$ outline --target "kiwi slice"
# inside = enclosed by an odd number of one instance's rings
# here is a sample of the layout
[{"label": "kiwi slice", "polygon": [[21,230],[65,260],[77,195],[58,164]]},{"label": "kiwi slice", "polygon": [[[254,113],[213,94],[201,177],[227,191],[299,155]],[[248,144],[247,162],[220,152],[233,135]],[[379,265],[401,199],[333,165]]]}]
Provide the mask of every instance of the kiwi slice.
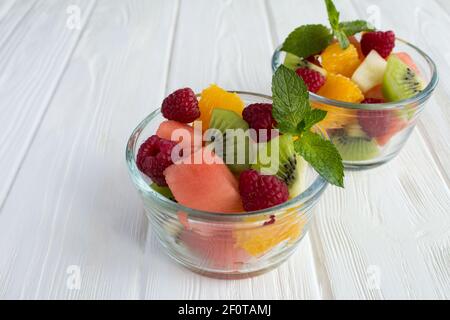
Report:
[{"label": "kiwi slice", "polygon": [[349,136],[345,130],[345,129],[334,131],[330,138],[333,143],[336,147],[340,153],[344,161],[363,161],[370,160],[374,158],[379,155],[379,149],[376,140],[368,138],[364,136]]},{"label": "kiwi slice", "polygon": [[300,68],[306,68],[314,70],[320,73],[324,76],[326,76],[328,72],[324,69],[306,60],[294,55],[290,53],[286,53],[286,55],[285,60],[283,64],[290,69],[294,70],[295,71]]},{"label": "kiwi slice", "polygon": [[[304,184],[304,175],[306,167],[306,162],[295,152],[293,138],[289,135],[283,135],[272,139],[271,141],[264,143],[260,143],[256,163],[252,165],[252,169],[259,171],[263,174],[272,175],[276,175],[287,184],[291,198],[298,196],[302,191]],[[278,158],[276,153],[278,149]]]},{"label": "kiwi slice", "polygon": [[168,199],[173,201],[176,202],[176,201],[171,191],[168,187],[162,187],[157,185],[157,184],[154,183],[149,186],[155,191]]},{"label": "kiwi slice", "polygon": [[392,102],[408,99],[416,95],[422,91],[425,86],[424,82],[411,68],[395,55],[391,55],[388,60],[387,66],[384,77],[382,87],[383,93],[386,99]]},{"label": "kiwi slice", "polygon": [[[211,143],[215,143],[215,151],[217,155],[221,157],[228,166],[231,171],[238,174],[245,170],[250,168],[250,161],[252,154],[250,148],[249,126],[247,122],[240,117],[237,113],[232,111],[218,108],[215,108],[212,113],[209,129],[216,129],[211,131],[212,136],[207,140],[211,140]],[[218,139],[223,143],[219,148],[216,143],[220,143]],[[220,134],[222,136],[218,136],[216,133]]]}]

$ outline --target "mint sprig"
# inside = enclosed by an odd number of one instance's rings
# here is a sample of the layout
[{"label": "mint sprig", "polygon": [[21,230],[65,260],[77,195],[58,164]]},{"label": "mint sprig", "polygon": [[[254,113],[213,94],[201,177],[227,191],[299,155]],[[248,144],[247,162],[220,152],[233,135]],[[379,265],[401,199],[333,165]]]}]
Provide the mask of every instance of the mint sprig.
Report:
[{"label": "mint sprig", "polygon": [[299,138],[294,144],[296,152],[300,154],[322,177],[332,184],[343,187],[344,170],[341,156],[336,148],[332,143],[321,136],[312,132],[311,129],[317,123],[324,119],[327,113],[321,110],[313,109],[309,102],[309,92],[303,80],[293,71],[282,65],[278,69],[273,77],[272,84],[273,106],[273,115],[278,124],[278,127],[281,133],[299,137]]},{"label": "mint sprig", "polygon": [[340,44],[341,48],[346,49],[349,47],[350,43],[348,39],[348,37],[344,31],[341,27],[340,22],[340,14],[338,10],[336,8],[332,0],[325,0],[325,2],[327,9],[328,14],[329,22],[331,26],[333,34],[336,38]]},{"label": "mint sprig", "polygon": [[331,43],[333,36],[329,28],[319,24],[314,25],[305,25],[295,29],[286,39],[282,46],[281,50],[287,52],[291,53],[301,58],[306,58],[321,52]]}]

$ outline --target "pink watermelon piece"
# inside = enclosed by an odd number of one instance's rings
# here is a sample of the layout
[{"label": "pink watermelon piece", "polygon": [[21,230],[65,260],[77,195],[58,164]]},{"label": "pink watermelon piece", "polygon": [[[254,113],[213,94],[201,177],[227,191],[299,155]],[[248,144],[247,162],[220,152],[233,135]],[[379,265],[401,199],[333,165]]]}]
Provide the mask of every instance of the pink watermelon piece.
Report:
[{"label": "pink watermelon piece", "polygon": [[237,247],[236,242],[233,236],[232,231],[221,225],[211,225],[203,224],[197,226],[192,230],[183,230],[179,238],[189,250],[201,260],[201,265],[204,267],[217,268],[230,271],[239,271],[243,264],[250,260],[251,257],[244,249]]},{"label": "pink watermelon piece", "polygon": [[175,198],[180,204],[193,209],[211,212],[228,213],[235,213],[244,212],[238,186],[238,181],[228,168],[219,157],[212,152],[202,148],[193,153],[191,161],[182,161],[167,168],[164,173],[167,183]]},{"label": "pink watermelon piece", "polygon": [[395,53],[396,56],[406,64],[418,75],[420,75],[420,71],[418,67],[412,58],[408,53],[404,52],[398,52],[400,53]]}]

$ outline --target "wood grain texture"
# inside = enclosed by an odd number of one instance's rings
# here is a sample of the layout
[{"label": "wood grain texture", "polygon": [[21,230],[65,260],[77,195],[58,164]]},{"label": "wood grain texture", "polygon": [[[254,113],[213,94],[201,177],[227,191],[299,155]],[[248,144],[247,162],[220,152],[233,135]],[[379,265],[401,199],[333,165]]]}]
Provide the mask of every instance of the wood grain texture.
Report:
[{"label": "wood grain texture", "polygon": [[[399,157],[386,166],[371,171],[359,173],[347,173],[346,190],[330,189],[320,203],[314,227],[311,231],[312,241],[325,270],[323,280],[328,280],[334,298],[390,299],[395,298],[446,298],[450,297],[449,276],[449,253],[450,199],[448,186],[441,170],[442,166],[437,163],[428,141],[422,136],[420,129],[416,131]],[[268,1],[272,16],[272,20],[279,44],[292,29],[303,23],[317,22],[317,12],[323,12],[323,2],[303,2],[300,10],[305,13],[301,24],[296,17],[288,13],[297,1]],[[366,18],[371,2],[353,1],[354,6],[339,5],[343,19]],[[388,13],[401,10],[399,2],[389,1],[379,1],[381,16],[385,20]],[[397,15],[390,26],[383,24],[383,28],[398,30],[402,34],[401,24]],[[437,112],[431,112],[428,116],[438,121],[443,117]],[[439,152],[442,161],[449,161],[445,155],[448,147]],[[403,7],[405,18],[415,8]],[[443,138],[436,131],[431,134],[438,142]],[[409,30],[421,31],[408,24]],[[397,10],[392,9],[393,3],[397,4]],[[321,22],[326,22],[325,12]],[[428,120],[422,119],[422,123]],[[442,120],[448,124],[448,120]]]},{"label": "wood grain texture", "polygon": [[[270,58],[274,49],[295,26],[307,23],[327,22],[322,1],[275,0],[169,0],[46,0],[26,1],[4,0],[0,2],[0,177],[0,298],[132,299],[329,299],[450,298],[450,148],[449,143],[450,47],[435,30],[448,30],[450,25],[448,1],[412,0],[408,6],[399,0],[365,1],[336,2],[344,19],[367,18],[379,9],[382,28],[395,30],[400,36],[418,44],[436,60],[441,74],[441,83],[426,109],[411,139],[399,157],[386,166],[367,172],[347,174],[346,189],[329,188],[316,209],[312,228],[290,260],[275,271],[253,279],[234,281],[214,280],[193,274],[171,261],[157,242],[144,216],[141,202],[128,177],[124,161],[124,150],[127,138],[138,122],[158,106],[166,94],[182,86],[189,86],[197,91],[214,82],[226,88],[270,94]],[[85,24],[82,30],[71,30],[66,26],[68,5],[78,5]],[[72,291],[68,285],[71,266],[80,267],[81,287]]]},{"label": "wood grain texture", "polygon": [[[70,57],[60,84],[50,103],[39,130],[35,136],[8,198],[0,215],[0,251],[2,255],[0,262],[0,296],[10,298],[140,298],[140,273],[147,230],[147,222],[144,218],[142,205],[129,179],[124,161],[124,150],[128,136],[136,125],[164,96],[164,83],[160,77],[167,72],[170,47],[170,35],[175,24],[175,5],[166,1],[99,1],[76,49]],[[71,290],[67,287],[68,269],[72,265],[79,266],[81,273],[81,290]],[[31,96],[35,87],[28,87]]]}]

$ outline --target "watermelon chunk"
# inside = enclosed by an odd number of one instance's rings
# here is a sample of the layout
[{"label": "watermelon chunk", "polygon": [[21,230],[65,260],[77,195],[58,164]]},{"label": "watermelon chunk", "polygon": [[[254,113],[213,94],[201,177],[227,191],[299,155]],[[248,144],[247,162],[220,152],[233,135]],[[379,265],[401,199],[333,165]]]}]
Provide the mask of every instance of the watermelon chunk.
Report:
[{"label": "watermelon chunk", "polygon": [[211,212],[232,213],[244,212],[238,186],[238,182],[227,166],[223,162],[223,160],[212,152],[203,148],[194,152],[190,161],[181,161],[167,168],[164,173],[167,183],[175,198],[180,204],[193,209]]}]

